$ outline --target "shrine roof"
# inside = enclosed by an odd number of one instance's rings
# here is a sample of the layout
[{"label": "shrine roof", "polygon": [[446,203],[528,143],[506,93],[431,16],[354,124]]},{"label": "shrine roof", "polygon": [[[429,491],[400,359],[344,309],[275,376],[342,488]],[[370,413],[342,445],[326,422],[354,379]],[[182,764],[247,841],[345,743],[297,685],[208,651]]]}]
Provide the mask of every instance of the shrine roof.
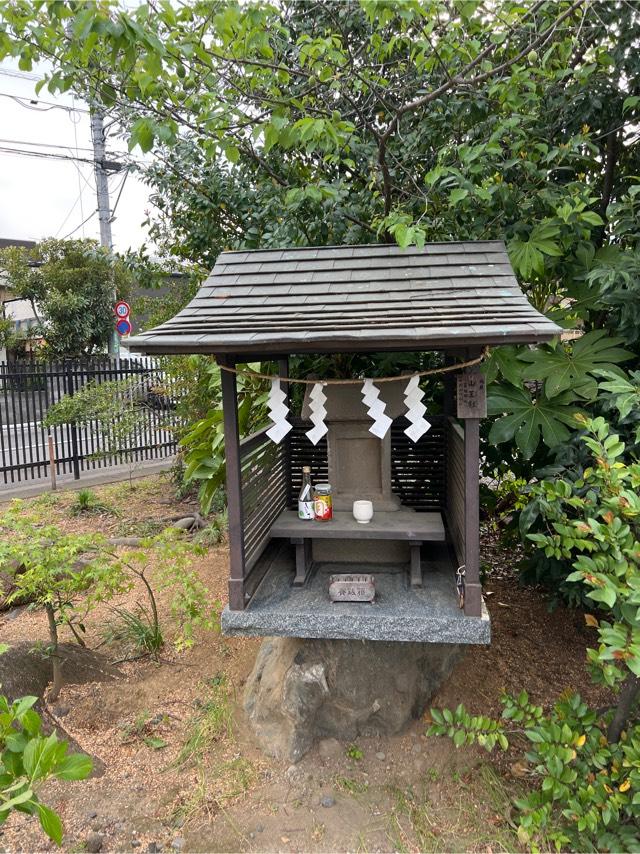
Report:
[{"label": "shrine roof", "polygon": [[150,354],[175,353],[225,353],[252,356],[281,353],[448,349],[488,344],[531,343],[550,340],[562,330],[532,306],[521,291],[502,241],[470,241],[428,244],[422,249],[383,244],[224,252],[218,256],[214,269],[193,300],[172,319],[129,340],[129,349]]}]

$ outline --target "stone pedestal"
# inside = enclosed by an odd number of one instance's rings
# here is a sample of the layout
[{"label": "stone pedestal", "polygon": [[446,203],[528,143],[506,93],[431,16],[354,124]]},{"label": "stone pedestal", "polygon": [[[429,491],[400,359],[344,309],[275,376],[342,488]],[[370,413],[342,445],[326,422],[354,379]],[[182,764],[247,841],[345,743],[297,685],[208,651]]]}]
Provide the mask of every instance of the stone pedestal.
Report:
[{"label": "stone pedestal", "polygon": [[390,735],[398,732],[412,719],[423,713],[430,699],[449,674],[462,652],[462,647],[452,644],[432,644],[278,638],[266,638],[262,645],[246,687],[244,705],[251,725],[265,753],[295,763],[320,739],[330,737],[351,741],[360,735]]}]

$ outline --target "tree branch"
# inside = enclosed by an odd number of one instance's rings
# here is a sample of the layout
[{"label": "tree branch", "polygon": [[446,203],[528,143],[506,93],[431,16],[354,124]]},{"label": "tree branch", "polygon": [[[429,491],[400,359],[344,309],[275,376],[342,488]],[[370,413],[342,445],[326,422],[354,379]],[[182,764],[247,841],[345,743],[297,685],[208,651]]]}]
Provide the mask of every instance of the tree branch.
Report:
[{"label": "tree branch", "polygon": [[[468,73],[495,51],[498,45],[493,44],[489,45],[482,51],[456,75],[451,77],[437,88],[397,108],[396,113],[384,132],[382,136],[388,139],[396,130],[401,117],[407,113],[412,112],[430,103],[456,86],[472,86],[496,76],[509,68],[523,58],[532,50],[541,45],[551,37],[560,24],[587,0],[575,0],[571,7],[556,19],[553,24],[544,31],[515,56],[488,71],[471,78],[467,78]],[[523,18],[533,14],[544,4],[545,0],[539,0]]]},{"label": "tree branch", "polygon": [[609,743],[617,743],[624,729],[633,708],[634,703],[640,693],[640,677],[630,673],[623,685],[620,694],[618,703],[612,719],[607,730],[607,739]]}]

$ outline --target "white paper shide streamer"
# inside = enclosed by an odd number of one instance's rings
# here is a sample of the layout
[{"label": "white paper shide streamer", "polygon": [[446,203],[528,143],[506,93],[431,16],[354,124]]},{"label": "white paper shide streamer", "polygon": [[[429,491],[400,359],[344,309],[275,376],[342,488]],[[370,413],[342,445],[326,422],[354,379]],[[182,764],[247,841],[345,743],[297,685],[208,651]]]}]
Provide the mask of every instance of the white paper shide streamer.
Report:
[{"label": "white paper shide streamer", "polygon": [[325,422],[327,411],[324,405],[327,399],[323,389],[323,384],[319,382],[315,383],[309,395],[309,408],[311,413],[310,419],[314,427],[305,433],[307,437],[315,446],[319,442],[322,437],[328,432],[328,428]]},{"label": "white paper shide streamer", "polygon": [[384,413],[386,405],[379,397],[380,392],[371,379],[365,379],[364,383],[361,389],[363,402],[368,408],[367,414],[373,419],[373,423],[368,430],[382,440],[392,424],[392,419]]},{"label": "white paper shide streamer", "polygon": [[407,407],[407,411],[404,416],[411,422],[409,427],[403,431],[414,443],[431,428],[431,424],[424,417],[427,410],[422,401],[424,395],[419,386],[420,377],[414,374],[409,381],[405,389],[404,396],[404,402]]},{"label": "white paper shide streamer", "polygon": [[274,425],[265,434],[275,443],[280,443],[292,428],[292,425],[286,420],[289,410],[285,402],[287,396],[285,391],[281,389],[280,380],[278,377],[271,380],[271,387],[268,400],[269,415]]}]

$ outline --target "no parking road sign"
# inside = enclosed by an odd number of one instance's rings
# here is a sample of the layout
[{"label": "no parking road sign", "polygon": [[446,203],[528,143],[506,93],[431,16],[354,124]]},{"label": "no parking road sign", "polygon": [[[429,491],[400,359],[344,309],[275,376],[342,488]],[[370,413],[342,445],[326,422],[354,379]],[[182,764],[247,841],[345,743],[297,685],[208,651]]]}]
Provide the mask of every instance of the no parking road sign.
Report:
[{"label": "no parking road sign", "polygon": [[114,309],[114,313],[118,318],[125,319],[129,317],[130,313],[130,307],[128,303],[122,300],[116,303]]},{"label": "no parking road sign", "polygon": [[116,324],[116,329],[118,333],[122,336],[130,334],[132,328],[130,323],[128,319],[122,317]]}]

